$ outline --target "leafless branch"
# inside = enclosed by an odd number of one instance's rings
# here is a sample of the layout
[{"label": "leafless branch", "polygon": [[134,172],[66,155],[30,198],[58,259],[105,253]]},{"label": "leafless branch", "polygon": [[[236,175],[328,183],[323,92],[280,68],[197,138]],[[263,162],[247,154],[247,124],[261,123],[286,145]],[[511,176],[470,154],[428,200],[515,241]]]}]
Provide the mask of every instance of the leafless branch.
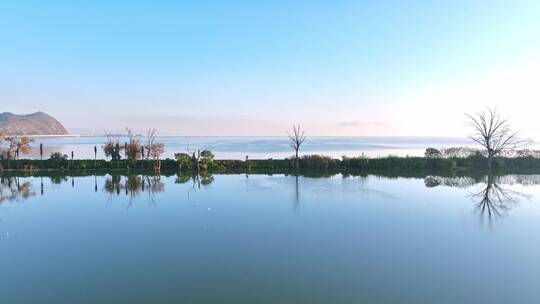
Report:
[{"label": "leafless branch", "polygon": [[469,121],[469,125],[475,130],[469,138],[474,142],[479,144],[486,150],[487,154],[490,159],[509,149],[520,147],[530,144],[531,140],[525,140],[520,138],[518,133],[511,130],[508,119],[502,117],[497,109],[488,109],[488,110],[476,113],[477,114],[466,114]]}]

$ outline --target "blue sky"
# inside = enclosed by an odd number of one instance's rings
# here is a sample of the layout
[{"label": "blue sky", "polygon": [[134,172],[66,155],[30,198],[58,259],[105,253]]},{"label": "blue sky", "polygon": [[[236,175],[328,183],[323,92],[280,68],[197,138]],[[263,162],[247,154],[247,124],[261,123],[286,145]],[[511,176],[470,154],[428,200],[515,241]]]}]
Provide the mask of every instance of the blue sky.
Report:
[{"label": "blue sky", "polygon": [[540,78],[540,4],[536,1],[454,1],[48,1],[0,1],[0,111],[23,113],[41,110],[54,115],[73,132],[80,133],[120,130],[128,125],[135,129],[157,126],[165,134],[208,135],[280,135],[293,123],[300,123],[315,135],[466,135],[463,113],[495,106],[508,113],[523,133],[539,132],[531,109],[540,98],[535,80]]}]

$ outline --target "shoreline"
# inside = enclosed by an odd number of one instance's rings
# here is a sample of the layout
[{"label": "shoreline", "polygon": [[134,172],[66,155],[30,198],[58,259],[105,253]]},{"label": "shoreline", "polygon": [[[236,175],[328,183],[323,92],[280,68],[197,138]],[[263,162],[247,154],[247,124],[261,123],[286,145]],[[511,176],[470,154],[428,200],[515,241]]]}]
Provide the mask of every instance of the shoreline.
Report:
[{"label": "shoreline", "polygon": [[[60,137],[58,138],[73,137],[82,137],[81,135],[77,134],[56,135],[48,135],[45,134],[41,135],[24,135],[32,138],[53,138]],[[10,135],[13,136],[24,136],[22,135]],[[5,136],[10,136],[8,135],[7,135]]]},{"label": "shoreline", "polygon": [[[29,172],[50,171],[68,172],[73,171],[103,171],[112,172],[124,170],[130,171],[163,172],[223,172],[270,171],[293,172],[367,172],[380,171],[421,172],[441,171],[456,172],[464,171],[474,173],[487,172],[488,166],[487,159],[481,156],[473,156],[462,158],[391,157],[369,158],[362,157],[338,159],[316,155],[299,158],[297,164],[294,158],[274,159],[258,159],[242,160],[230,159],[193,161],[189,159],[176,160],[170,158],[158,160],[134,160],[70,159],[66,158],[37,160],[31,159],[8,160],[4,159],[0,161],[0,172],[9,171]],[[494,159],[492,171],[517,172],[527,171],[540,173],[540,158],[529,157],[513,158],[506,158],[500,157]]]}]

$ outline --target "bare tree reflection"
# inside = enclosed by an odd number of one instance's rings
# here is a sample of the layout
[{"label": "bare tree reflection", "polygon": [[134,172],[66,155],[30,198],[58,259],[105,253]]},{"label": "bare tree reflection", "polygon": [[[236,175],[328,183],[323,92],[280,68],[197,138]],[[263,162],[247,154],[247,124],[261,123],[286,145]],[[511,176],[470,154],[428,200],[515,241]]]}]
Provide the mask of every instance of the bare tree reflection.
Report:
[{"label": "bare tree reflection", "polygon": [[148,193],[148,201],[150,205],[156,205],[155,196],[156,193],[164,192],[166,186],[161,181],[159,176],[130,175],[123,177],[117,175],[113,175],[105,180],[104,191],[110,194],[109,200],[111,200],[114,195],[118,196],[123,192],[129,199],[127,208],[131,207],[133,202],[137,199],[144,193]]},{"label": "bare tree reflection", "polygon": [[508,214],[509,211],[517,206],[522,199],[530,200],[530,196],[520,192],[503,187],[502,185],[498,183],[493,175],[488,175],[486,178],[485,186],[478,192],[470,194],[472,198],[477,201],[475,209],[479,216],[481,223],[487,220],[489,226],[492,226],[492,224],[494,217],[503,217]]},{"label": "bare tree reflection", "polygon": [[19,177],[6,177],[2,176],[0,179],[0,204],[4,202],[21,202],[27,199],[32,196],[35,196],[35,193],[32,188],[33,186],[31,181],[27,181],[21,182]]},{"label": "bare tree reflection", "polygon": [[496,176],[489,174],[483,178],[477,177],[447,177],[429,176],[424,179],[425,187],[434,187],[443,186],[466,189],[477,185],[481,185],[480,190],[472,193],[468,196],[475,202],[475,211],[479,216],[482,225],[487,219],[488,226],[492,226],[494,218],[500,218],[506,216],[510,210],[518,206],[521,200],[530,200],[531,196],[512,189],[504,185],[536,185],[540,184],[540,176],[534,175],[518,175]]},{"label": "bare tree reflection", "polygon": [[300,202],[299,185],[299,176],[297,175],[295,175],[295,192],[294,209],[295,211],[299,210],[300,206]]},{"label": "bare tree reflection", "polygon": [[120,183],[122,178],[118,175],[113,175],[111,177],[107,178],[106,179],[104,185],[104,189],[106,193],[112,194],[116,193],[118,196],[120,193],[121,187]]}]

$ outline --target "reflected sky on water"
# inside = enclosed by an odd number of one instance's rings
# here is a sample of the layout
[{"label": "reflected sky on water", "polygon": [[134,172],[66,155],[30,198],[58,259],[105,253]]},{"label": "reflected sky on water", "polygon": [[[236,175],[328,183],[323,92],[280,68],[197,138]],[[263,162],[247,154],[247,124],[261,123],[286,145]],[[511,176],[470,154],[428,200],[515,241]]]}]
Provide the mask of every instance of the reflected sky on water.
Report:
[{"label": "reflected sky on water", "polygon": [[216,175],[195,176],[157,176],[5,177],[0,178],[0,262],[2,266],[0,292],[2,303],[179,303],[487,303],[532,303],[540,296],[536,283],[540,280],[540,175],[522,175],[467,177],[449,177],[431,176],[416,178],[371,176],[359,177],[337,175],[319,178],[285,175]]}]

